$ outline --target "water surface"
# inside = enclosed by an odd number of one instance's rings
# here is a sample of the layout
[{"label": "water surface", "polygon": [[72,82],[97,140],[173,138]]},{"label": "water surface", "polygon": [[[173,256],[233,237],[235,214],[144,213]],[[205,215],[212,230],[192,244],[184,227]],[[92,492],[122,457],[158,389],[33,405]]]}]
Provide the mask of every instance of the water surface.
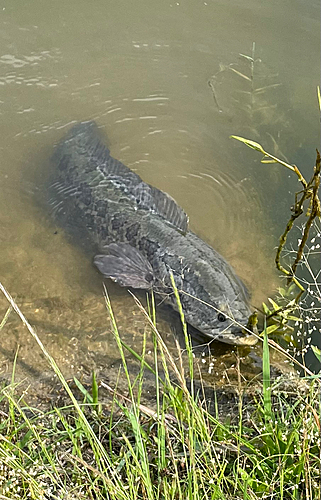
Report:
[{"label": "water surface", "polygon": [[[171,194],[190,216],[191,228],[226,257],[251,291],[254,307],[274,292],[279,283],[273,267],[273,249],[288,217],[297,180],[279,166],[261,166],[258,154],[229,139],[230,134],[242,135],[260,142],[273,153],[299,164],[307,176],[314,162],[315,148],[319,144],[318,117],[315,89],[319,79],[319,4],[313,1],[262,2],[258,0],[157,2],[144,0],[139,3],[72,0],[47,3],[35,0],[30,3],[3,1],[1,10],[0,101],[1,123],[0,276],[67,375],[82,371],[89,374],[94,366],[110,377],[119,356],[112,337],[102,293],[102,279],[82,253],[54,223],[45,202],[45,179],[54,145],[75,121],[95,119],[105,135],[113,156],[136,171],[144,180]],[[46,365],[26,332],[12,315],[0,345],[2,373],[8,371],[18,344],[21,374],[38,378],[46,372]],[[109,289],[122,334],[132,346],[139,348],[146,324],[130,295],[109,283]],[[212,374],[219,382],[235,362],[234,352],[222,350]],[[160,328],[168,343],[172,343],[171,323],[160,318]],[[252,85],[250,62],[239,53],[255,58]],[[5,312],[6,304],[1,298],[1,310]]]}]

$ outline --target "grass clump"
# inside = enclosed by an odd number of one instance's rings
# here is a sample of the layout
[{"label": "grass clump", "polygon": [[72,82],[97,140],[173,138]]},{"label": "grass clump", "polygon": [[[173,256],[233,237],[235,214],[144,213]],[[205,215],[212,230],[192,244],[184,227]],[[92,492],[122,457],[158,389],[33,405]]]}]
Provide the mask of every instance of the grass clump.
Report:
[{"label": "grass clump", "polygon": [[[223,500],[290,499],[292,500],[320,498],[320,381],[317,377],[306,382],[303,388],[295,381],[287,387],[283,379],[270,382],[269,345],[265,333],[262,390],[250,395],[240,386],[231,411],[219,411],[220,402],[216,392],[211,402],[206,398],[203,385],[198,387],[193,379],[194,361],[192,349],[187,344],[188,368],[185,373],[179,349],[177,363],[172,357],[157,330],[153,301],[150,305],[151,315],[136,301],[146,319],[150,334],[154,336],[154,363],[151,367],[145,360],[145,342],[140,353],[129,352],[139,364],[138,375],[133,379],[128,368],[125,353],[127,347],[120,337],[110,301],[106,292],[106,303],[122,362],[121,377],[126,377],[128,390],[126,396],[93,375],[91,386],[86,387],[77,380],[73,390],[10,295],[2,288],[10,304],[33,336],[65,390],[70,403],[45,410],[28,406],[15,383],[13,372],[12,382],[1,390],[0,498],[11,499],[134,499],[204,499]],[[155,379],[155,403],[147,406],[144,397],[144,373],[151,370]],[[109,396],[108,404],[102,403],[101,394],[107,391]]]}]

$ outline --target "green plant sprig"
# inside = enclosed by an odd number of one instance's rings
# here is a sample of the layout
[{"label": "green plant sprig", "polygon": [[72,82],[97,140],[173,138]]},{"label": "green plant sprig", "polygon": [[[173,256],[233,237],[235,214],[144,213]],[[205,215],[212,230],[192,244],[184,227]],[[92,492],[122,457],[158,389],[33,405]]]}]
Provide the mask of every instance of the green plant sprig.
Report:
[{"label": "green plant sprig", "polygon": [[[294,172],[297,176],[303,187],[301,191],[296,193],[294,206],[291,208],[292,214],[280,239],[276,254],[275,261],[277,269],[287,276],[287,282],[288,286],[292,281],[296,284],[300,291],[296,299],[296,304],[305,290],[294,274],[302,257],[303,253],[313,221],[316,217],[320,217],[320,202],[318,192],[320,185],[320,179],[321,159],[319,151],[317,149],[317,156],[313,174],[309,182],[307,182],[296,165],[291,165],[269,153],[258,143],[254,141],[246,139],[242,137],[232,135],[230,137],[243,143],[252,149],[256,150],[264,155],[261,162],[265,164],[272,163],[278,163]],[[305,224],[302,240],[299,247],[294,261],[290,270],[286,269],[280,262],[281,253],[287,240],[287,236],[293,227],[295,220],[304,213],[304,204],[306,200],[310,200],[308,209],[306,214],[308,218]]]}]

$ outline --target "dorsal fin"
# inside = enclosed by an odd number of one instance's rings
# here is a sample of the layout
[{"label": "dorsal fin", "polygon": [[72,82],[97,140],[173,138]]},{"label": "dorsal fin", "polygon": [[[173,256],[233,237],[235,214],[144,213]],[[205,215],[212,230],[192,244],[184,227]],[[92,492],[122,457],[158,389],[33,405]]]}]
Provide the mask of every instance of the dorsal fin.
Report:
[{"label": "dorsal fin", "polygon": [[138,183],[132,191],[135,197],[137,205],[137,208],[142,209],[149,210],[154,213],[157,214],[163,218],[176,228],[184,233],[188,232],[188,217],[184,210],[180,207],[172,197],[166,193],[142,181],[143,182]]},{"label": "dorsal fin", "polygon": [[188,216],[185,212],[176,202],[171,196],[166,193],[151,186],[153,197],[155,204],[156,208],[156,212],[163,217],[174,226],[184,233],[188,232],[188,223],[189,221]]}]

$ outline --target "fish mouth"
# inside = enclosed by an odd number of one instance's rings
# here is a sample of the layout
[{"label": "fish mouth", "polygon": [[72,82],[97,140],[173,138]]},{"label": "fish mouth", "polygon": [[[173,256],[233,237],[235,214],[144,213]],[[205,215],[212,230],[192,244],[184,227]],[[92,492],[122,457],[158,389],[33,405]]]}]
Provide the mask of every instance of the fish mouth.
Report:
[{"label": "fish mouth", "polygon": [[223,332],[216,334],[215,333],[211,335],[212,338],[221,342],[236,346],[251,346],[255,345],[258,341],[258,331],[255,326],[253,329],[253,334],[249,333],[249,332],[242,329],[232,330],[227,330]]},{"label": "fish mouth", "polygon": [[238,336],[232,333],[225,333],[222,335],[213,336],[213,339],[225,343],[236,346],[251,346],[255,345],[258,341],[258,339],[253,335],[247,334],[249,335],[243,336],[245,335],[239,336]]}]

